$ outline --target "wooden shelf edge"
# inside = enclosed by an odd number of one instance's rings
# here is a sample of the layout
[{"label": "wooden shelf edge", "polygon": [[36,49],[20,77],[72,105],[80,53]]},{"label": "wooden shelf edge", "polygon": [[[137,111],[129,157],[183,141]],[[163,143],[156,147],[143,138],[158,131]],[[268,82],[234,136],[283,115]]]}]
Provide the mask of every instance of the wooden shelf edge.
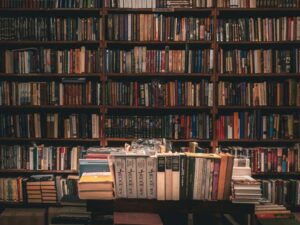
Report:
[{"label": "wooden shelf edge", "polygon": [[0,174],[11,174],[15,173],[22,174],[78,174],[78,171],[68,170],[34,170],[16,169],[0,169]]},{"label": "wooden shelf edge", "polygon": [[14,110],[31,109],[36,109],[34,110],[41,109],[39,110],[48,109],[54,109],[58,110],[69,109],[83,109],[81,110],[88,109],[94,109],[94,110],[102,108],[104,106],[98,105],[21,105],[19,106],[0,106],[0,110]]},{"label": "wooden shelf edge", "polygon": [[107,109],[112,110],[124,109],[131,110],[212,110],[212,107],[206,106],[168,106],[164,107],[164,106],[159,107],[155,107],[137,106],[106,106]]},{"label": "wooden shelf edge", "polygon": [[10,138],[0,137],[0,141],[4,141],[9,142],[9,141],[14,142],[87,142],[85,143],[94,142],[100,142],[101,140],[101,138],[97,139],[93,139],[87,138],[88,139],[78,138],[58,138],[52,138],[54,139],[46,138]]},{"label": "wooden shelf edge", "polygon": [[300,106],[217,106],[216,108],[219,110],[225,111],[226,110],[300,110]]},{"label": "wooden shelf edge", "polygon": [[212,44],[212,41],[201,41],[203,40],[197,41],[154,41],[148,40],[150,41],[107,41],[105,42],[109,45],[180,45],[191,44],[204,45],[208,45]]}]

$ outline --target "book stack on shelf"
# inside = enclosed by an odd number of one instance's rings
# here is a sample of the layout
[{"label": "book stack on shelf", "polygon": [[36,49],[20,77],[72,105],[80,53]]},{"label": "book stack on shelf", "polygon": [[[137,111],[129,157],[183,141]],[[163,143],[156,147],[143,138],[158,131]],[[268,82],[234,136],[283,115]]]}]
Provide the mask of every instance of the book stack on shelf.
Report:
[{"label": "book stack on shelf", "polygon": [[190,153],[156,153],[153,155],[149,155],[146,150],[140,149],[140,152],[128,152],[112,154],[112,159],[114,167],[115,181],[115,192],[116,198],[150,199],[165,200],[183,200],[187,199],[194,200],[228,200],[230,195],[230,186],[233,164],[233,156],[229,154]]},{"label": "book stack on shelf", "polygon": [[110,200],[114,198],[114,184],[113,175],[109,172],[86,172],[81,175],[78,185],[79,192],[78,190],[79,198],[82,199],[95,199]]}]

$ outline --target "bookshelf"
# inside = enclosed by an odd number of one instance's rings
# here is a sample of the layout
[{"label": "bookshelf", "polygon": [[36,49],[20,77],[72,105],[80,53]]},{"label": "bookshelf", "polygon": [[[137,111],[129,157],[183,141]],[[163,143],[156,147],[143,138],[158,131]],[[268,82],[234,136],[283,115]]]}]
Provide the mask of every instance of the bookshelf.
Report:
[{"label": "bookshelf", "polygon": [[[236,146],[249,147],[262,146],[292,146],[300,141],[299,137],[294,137],[283,139],[264,138],[259,139],[246,137],[237,139],[219,138],[217,128],[218,118],[222,115],[234,112],[257,111],[268,114],[272,113],[287,114],[299,113],[300,105],[265,106],[223,105],[218,105],[218,83],[223,82],[270,82],[275,80],[279,82],[289,79],[300,81],[300,71],[295,69],[280,72],[272,71],[246,71],[242,73],[236,73],[232,71],[220,72],[221,61],[219,53],[221,49],[231,51],[236,49],[248,51],[253,50],[287,50],[300,49],[300,39],[277,41],[219,41],[217,37],[219,20],[253,18],[300,17],[299,8],[277,8],[273,7],[251,8],[227,8],[214,6],[209,8],[112,8],[103,6],[95,8],[0,8],[1,16],[6,16],[14,18],[23,15],[31,17],[41,17],[45,18],[56,17],[93,17],[100,18],[99,40],[62,40],[58,41],[50,40],[45,41],[29,40],[0,40],[0,51],[33,48],[41,48],[59,50],[79,49],[84,46],[86,50],[97,50],[102,57],[99,61],[99,68],[94,71],[87,71],[70,73],[63,71],[59,72],[47,71],[43,72],[33,71],[26,73],[12,72],[7,74],[4,70],[3,60],[0,55],[0,81],[17,82],[46,82],[55,81],[59,83],[64,79],[75,78],[83,78],[89,81],[95,81],[101,84],[101,104],[79,105],[0,105],[0,113],[8,114],[22,112],[35,113],[42,112],[70,114],[74,112],[92,114],[96,112],[99,116],[99,134],[98,138],[85,137],[65,138],[61,136],[56,138],[14,137],[0,136],[0,142],[6,145],[16,144],[21,145],[29,145],[33,143],[51,145],[75,146],[80,145],[90,146],[95,145],[105,146],[110,145],[120,145],[126,142],[130,142],[135,137],[108,137],[106,127],[108,116],[138,116],[191,115],[205,113],[209,116],[209,127],[210,133],[207,138],[194,136],[185,138],[181,136],[168,138],[173,141],[175,146],[184,145],[192,141],[198,142],[214,151],[219,147]],[[157,80],[165,82],[172,81],[179,81],[183,83],[194,82],[205,80],[212,84],[212,105],[181,105],[177,103],[172,106],[147,106],[143,104],[127,105],[123,104],[109,105],[103,100],[108,97],[104,89],[109,81],[122,83],[131,82],[145,83]],[[109,30],[107,20],[108,16],[142,15],[161,15],[165,18],[185,17],[210,19],[210,24],[206,27],[210,33],[206,38],[197,40],[155,40],[122,40],[110,40],[107,36]],[[187,50],[212,50],[212,63],[211,68],[206,68],[201,71],[193,71],[193,69],[180,68],[182,72],[174,71],[168,71],[159,69],[148,71],[144,69],[130,69],[119,72],[120,68],[110,70],[106,68],[108,63],[105,55],[108,50],[115,51],[120,49],[128,52],[132,49],[146,47],[146,51],[164,51],[179,50],[183,52]],[[37,173],[68,174],[75,174],[75,171],[66,170],[62,171],[53,170],[49,171],[38,170],[40,171],[9,169],[0,169],[0,176],[9,174],[14,175],[28,175]],[[279,173],[254,173],[253,175],[258,178],[272,177],[277,178],[284,178],[288,177],[299,178],[299,172]],[[294,56],[292,56],[293,63],[299,66],[300,62],[295,62]],[[211,63],[206,59],[206,64]]]}]

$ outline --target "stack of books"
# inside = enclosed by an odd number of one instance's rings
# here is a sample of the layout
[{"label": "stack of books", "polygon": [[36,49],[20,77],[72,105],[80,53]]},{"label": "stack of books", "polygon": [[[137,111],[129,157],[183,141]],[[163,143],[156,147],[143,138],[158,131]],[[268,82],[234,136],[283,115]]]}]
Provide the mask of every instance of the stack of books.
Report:
[{"label": "stack of books", "polygon": [[89,173],[83,173],[79,181],[79,186],[78,184],[79,192],[79,198],[82,199],[99,199],[106,200],[113,199],[114,197],[114,183],[112,174],[109,172],[91,172]]},{"label": "stack of books", "polygon": [[55,181],[53,175],[35,175],[30,177],[26,184],[27,199],[28,203],[57,203],[57,197],[56,186]]},{"label": "stack of books", "polygon": [[286,218],[290,218],[292,215],[291,211],[286,208],[285,206],[271,203],[262,203],[264,204],[259,204],[255,206],[255,213],[258,219],[259,218],[273,218],[280,217],[284,216]]},{"label": "stack of books", "polygon": [[232,202],[235,203],[251,203],[256,204],[254,203],[259,203],[262,197],[261,188],[261,184],[253,178],[249,176],[239,176],[231,178],[233,182],[232,189],[232,195],[233,199]]}]

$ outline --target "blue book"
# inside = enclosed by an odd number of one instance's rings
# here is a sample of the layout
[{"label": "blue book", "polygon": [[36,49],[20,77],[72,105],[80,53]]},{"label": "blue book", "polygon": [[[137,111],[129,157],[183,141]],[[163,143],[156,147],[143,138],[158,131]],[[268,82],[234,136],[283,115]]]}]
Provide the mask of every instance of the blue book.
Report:
[{"label": "blue book", "polygon": [[239,112],[240,123],[239,132],[240,139],[243,139],[244,137],[244,126],[245,128],[244,123],[245,119],[244,118],[244,112]]},{"label": "blue book", "polygon": [[79,159],[79,173],[80,177],[84,172],[107,172],[111,171],[109,169],[108,160],[104,159]]},{"label": "blue book", "polygon": [[120,34],[124,37],[121,37],[125,40],[128,40],[128,16],[126,15],[123,17],[125,18],[124,21],[124,34]]},{"label": "blue book", "polygon": [[203,56],[203,51],[201,50],[199,50],[198,56],[198,60],[199,60],[197,72],[200,73],[201,73],[203,69],[202,66],[202,56],[203,58],[202,54]]},{"label": "blue book", "polygon": [[196,115],[192,115],[192,138],[196,138],[197,134],[196,125]]},{"label": "blue book", "polygon": [[269,138],[272,139],[274,134],[275,134],[274,130],[275,131],[273,124],[274,120],[273,119],[273,115],[269,115]]}]

